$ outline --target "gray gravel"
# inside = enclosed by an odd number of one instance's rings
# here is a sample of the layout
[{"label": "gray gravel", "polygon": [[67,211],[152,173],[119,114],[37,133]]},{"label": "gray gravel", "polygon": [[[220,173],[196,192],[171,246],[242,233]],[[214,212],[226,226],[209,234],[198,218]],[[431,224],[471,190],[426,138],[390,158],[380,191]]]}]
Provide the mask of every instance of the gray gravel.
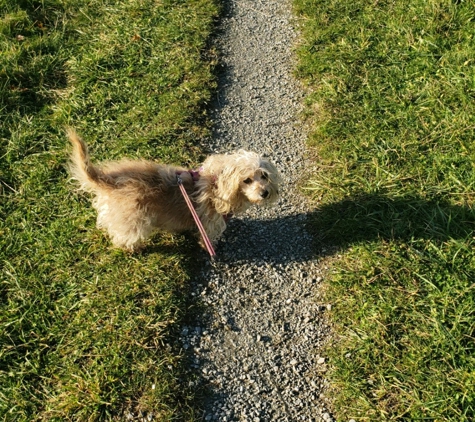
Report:
[{"label": "gray gravel", "polygon": [[210,396],[204,407],[203,421],[332,421],[324,395],[326,387],[325,372],[328,363],[321,351],[329,332],[324,313],[331,306],[319,301],[321,284],[326,270],[312,246],[312,237],[304,227],[311,206],[301,194],[296,185],[308,171],[310,163],[306,162],[305,129],[299,119],[304,96],[303,89],[291,74],[294,63],[293,48],[298,38],[291,20],[290,0],[229,0],[217,42],[225,69],[213,110],[215,133],[211,150],[215,152],[227,152],[240,148],[255,150],[268,156],[279,168],[284,180],[279,204],[271,209],[251,208],[244,217],[232,219],[217,248],[218,258],[214,264],[208,263],[193,282],[193,294],[207,309],[199,322],[182,328],[182,345],[190,354],[194,370],[200,374],[200,382],[209,388]]}]

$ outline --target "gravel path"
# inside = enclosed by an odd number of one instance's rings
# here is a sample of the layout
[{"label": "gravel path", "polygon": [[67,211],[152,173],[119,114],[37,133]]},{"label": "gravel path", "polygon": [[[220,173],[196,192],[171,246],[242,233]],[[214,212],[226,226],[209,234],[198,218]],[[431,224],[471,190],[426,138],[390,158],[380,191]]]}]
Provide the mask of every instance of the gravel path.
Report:
[{"label": "gravel path", "polygon": [[193,355],[193,367],[211,391],[211,397],[205,405],[203,421],[333,421],[325,405],[325,359],[319,353],[329,331],[325,321],[325,312],[329,306],[318,301],[321,281],[325,271],[312,247],[312,239],[304,226],[310,207],[296,186],[309,164],[305,162],[305,132],[299,120],[304,90],[292,76],[293,57],[292,51],[297,35],[291,23],[290,0],[228,0],[217,43],[225,68],[214,107],[215,135],[211,149],[216,152],[227,152],[240,148],[251,149],[269,156],[281,171],[284,181],[279,204],[271,209],[252,208],[244,217],[232,219],[217,249],[218,259],[215,264],[207,264],[193,284],[194,293],[208,310],[196,325],[183,327],[182,336],[183,346]]}]

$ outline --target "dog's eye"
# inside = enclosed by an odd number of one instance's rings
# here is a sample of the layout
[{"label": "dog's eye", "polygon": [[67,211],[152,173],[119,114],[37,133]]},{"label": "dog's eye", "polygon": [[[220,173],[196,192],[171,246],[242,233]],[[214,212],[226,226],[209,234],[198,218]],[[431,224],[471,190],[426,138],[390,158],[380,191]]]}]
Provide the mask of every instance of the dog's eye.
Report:
[{"label": "dog's eye", "polygon": [[244,180],[245,185],[246,184],[250,184],[252,181],[252,179],[250,178],[248,178]]},{"label": "dog's eye", "polygon": [[263,172],[261,176],[263,180],[268,180],[268,174],[264,172]]}]

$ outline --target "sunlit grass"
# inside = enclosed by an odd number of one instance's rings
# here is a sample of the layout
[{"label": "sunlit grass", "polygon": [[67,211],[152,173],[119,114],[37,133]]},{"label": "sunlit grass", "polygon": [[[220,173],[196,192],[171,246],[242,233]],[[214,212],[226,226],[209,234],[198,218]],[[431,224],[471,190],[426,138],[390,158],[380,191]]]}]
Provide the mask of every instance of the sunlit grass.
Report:
[{"label": "sunlit grass", "polygon": [[313,89],[307,100],[307,117],[313,128],[310,143],[317,150],[319,171],[306,188],[319,204],[312,224],[322,244],[338,246],[339,257],[332,258],[332,272],[327,281],[327,299],[335,304],[332,315],[338,340],[328,349],[333,367],[330,377],[334,388],[336,413],[340,420],[410,420],[469,421],[475,417],[475,370],[474,347],[475,308],[473,293],[475,270],[473,199],[475,194],[475,68],[472,61],[475,44],[475,10],[471,2],[438,0],[426,1],[317,1],[295,0],[294,4],[302,23],[303,42],[300,48],[298,73]]},{"label": "sunlit grass", "polygon": [[208,136],[205,107],[213,85],[213,56],[206,44],[219,8],[213,0],[175,1],[22,1],[0,0],[0,265],[0,419],[5,420],[124,420],[125,414],[153,414],[155,420],[194,419],[193,392],[187,387],[182,354],[175,335],[187,311],[187,283],[193,269],[191,248],[182,236],[157,236],[141,255],[130,255],[113,249],[104,234],[95,228],[95,216],[87,196],[77,194],[65,170],[68,147],[63,127],[73,125],[88,142],[96,159],[111,159],[125,156],[153,158],[185,165],[197,163],[201,156],[200,141]]}]

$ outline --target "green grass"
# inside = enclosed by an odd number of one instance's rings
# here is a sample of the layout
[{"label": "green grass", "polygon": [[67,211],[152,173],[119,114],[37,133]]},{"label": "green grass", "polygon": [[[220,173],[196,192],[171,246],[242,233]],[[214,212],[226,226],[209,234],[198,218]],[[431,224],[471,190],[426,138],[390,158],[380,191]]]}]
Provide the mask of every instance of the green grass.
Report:
[{"label": "green grass", "polygon": [[475,239],[474,235],[475,163],[475,9],[470,1],[429,0],[400,1],[294,0],[295,10],[302,24],[303,39],[299,51],[298,75],[312,88],[307,100],[307,119],[312,125],[311,144],[318,153],[318,171],[306,188],[319,204],[312,225],[321,244],[337,246],[339,254],[328,258],[332,263],[326,286],[327,299],[334,304],[332,313],[337,339],[328,349],[333,367],[330,374],[337,420],[400,420],[469,421],[475,419]]},{"label": "green grass", "polygon": [[0,0],[0,203],[0,419],[5,421],[66,420],[124,420],[125,413],[153,413],[155,420],[194,420],[194,392],[187,386],[184,357],[176,340],[177,329],[188,314],[188,281],[193,270],[193,249],[183,236],[157,236],[142,255],[133,256],[113,249],[105,235],[95,228],[95,216],[88,197],[75,192],[65,169],[68,147],[63,127],[71,124],[87,140],[96,159],[112,159],[124,156],[154,158],[185,165],[200,162],[200,142],[209,135],[205,107],[214,85],[212,70],[214,57],[206,44],[219,11],[215,0],[170,1],[134,0],[118,1]]}]

